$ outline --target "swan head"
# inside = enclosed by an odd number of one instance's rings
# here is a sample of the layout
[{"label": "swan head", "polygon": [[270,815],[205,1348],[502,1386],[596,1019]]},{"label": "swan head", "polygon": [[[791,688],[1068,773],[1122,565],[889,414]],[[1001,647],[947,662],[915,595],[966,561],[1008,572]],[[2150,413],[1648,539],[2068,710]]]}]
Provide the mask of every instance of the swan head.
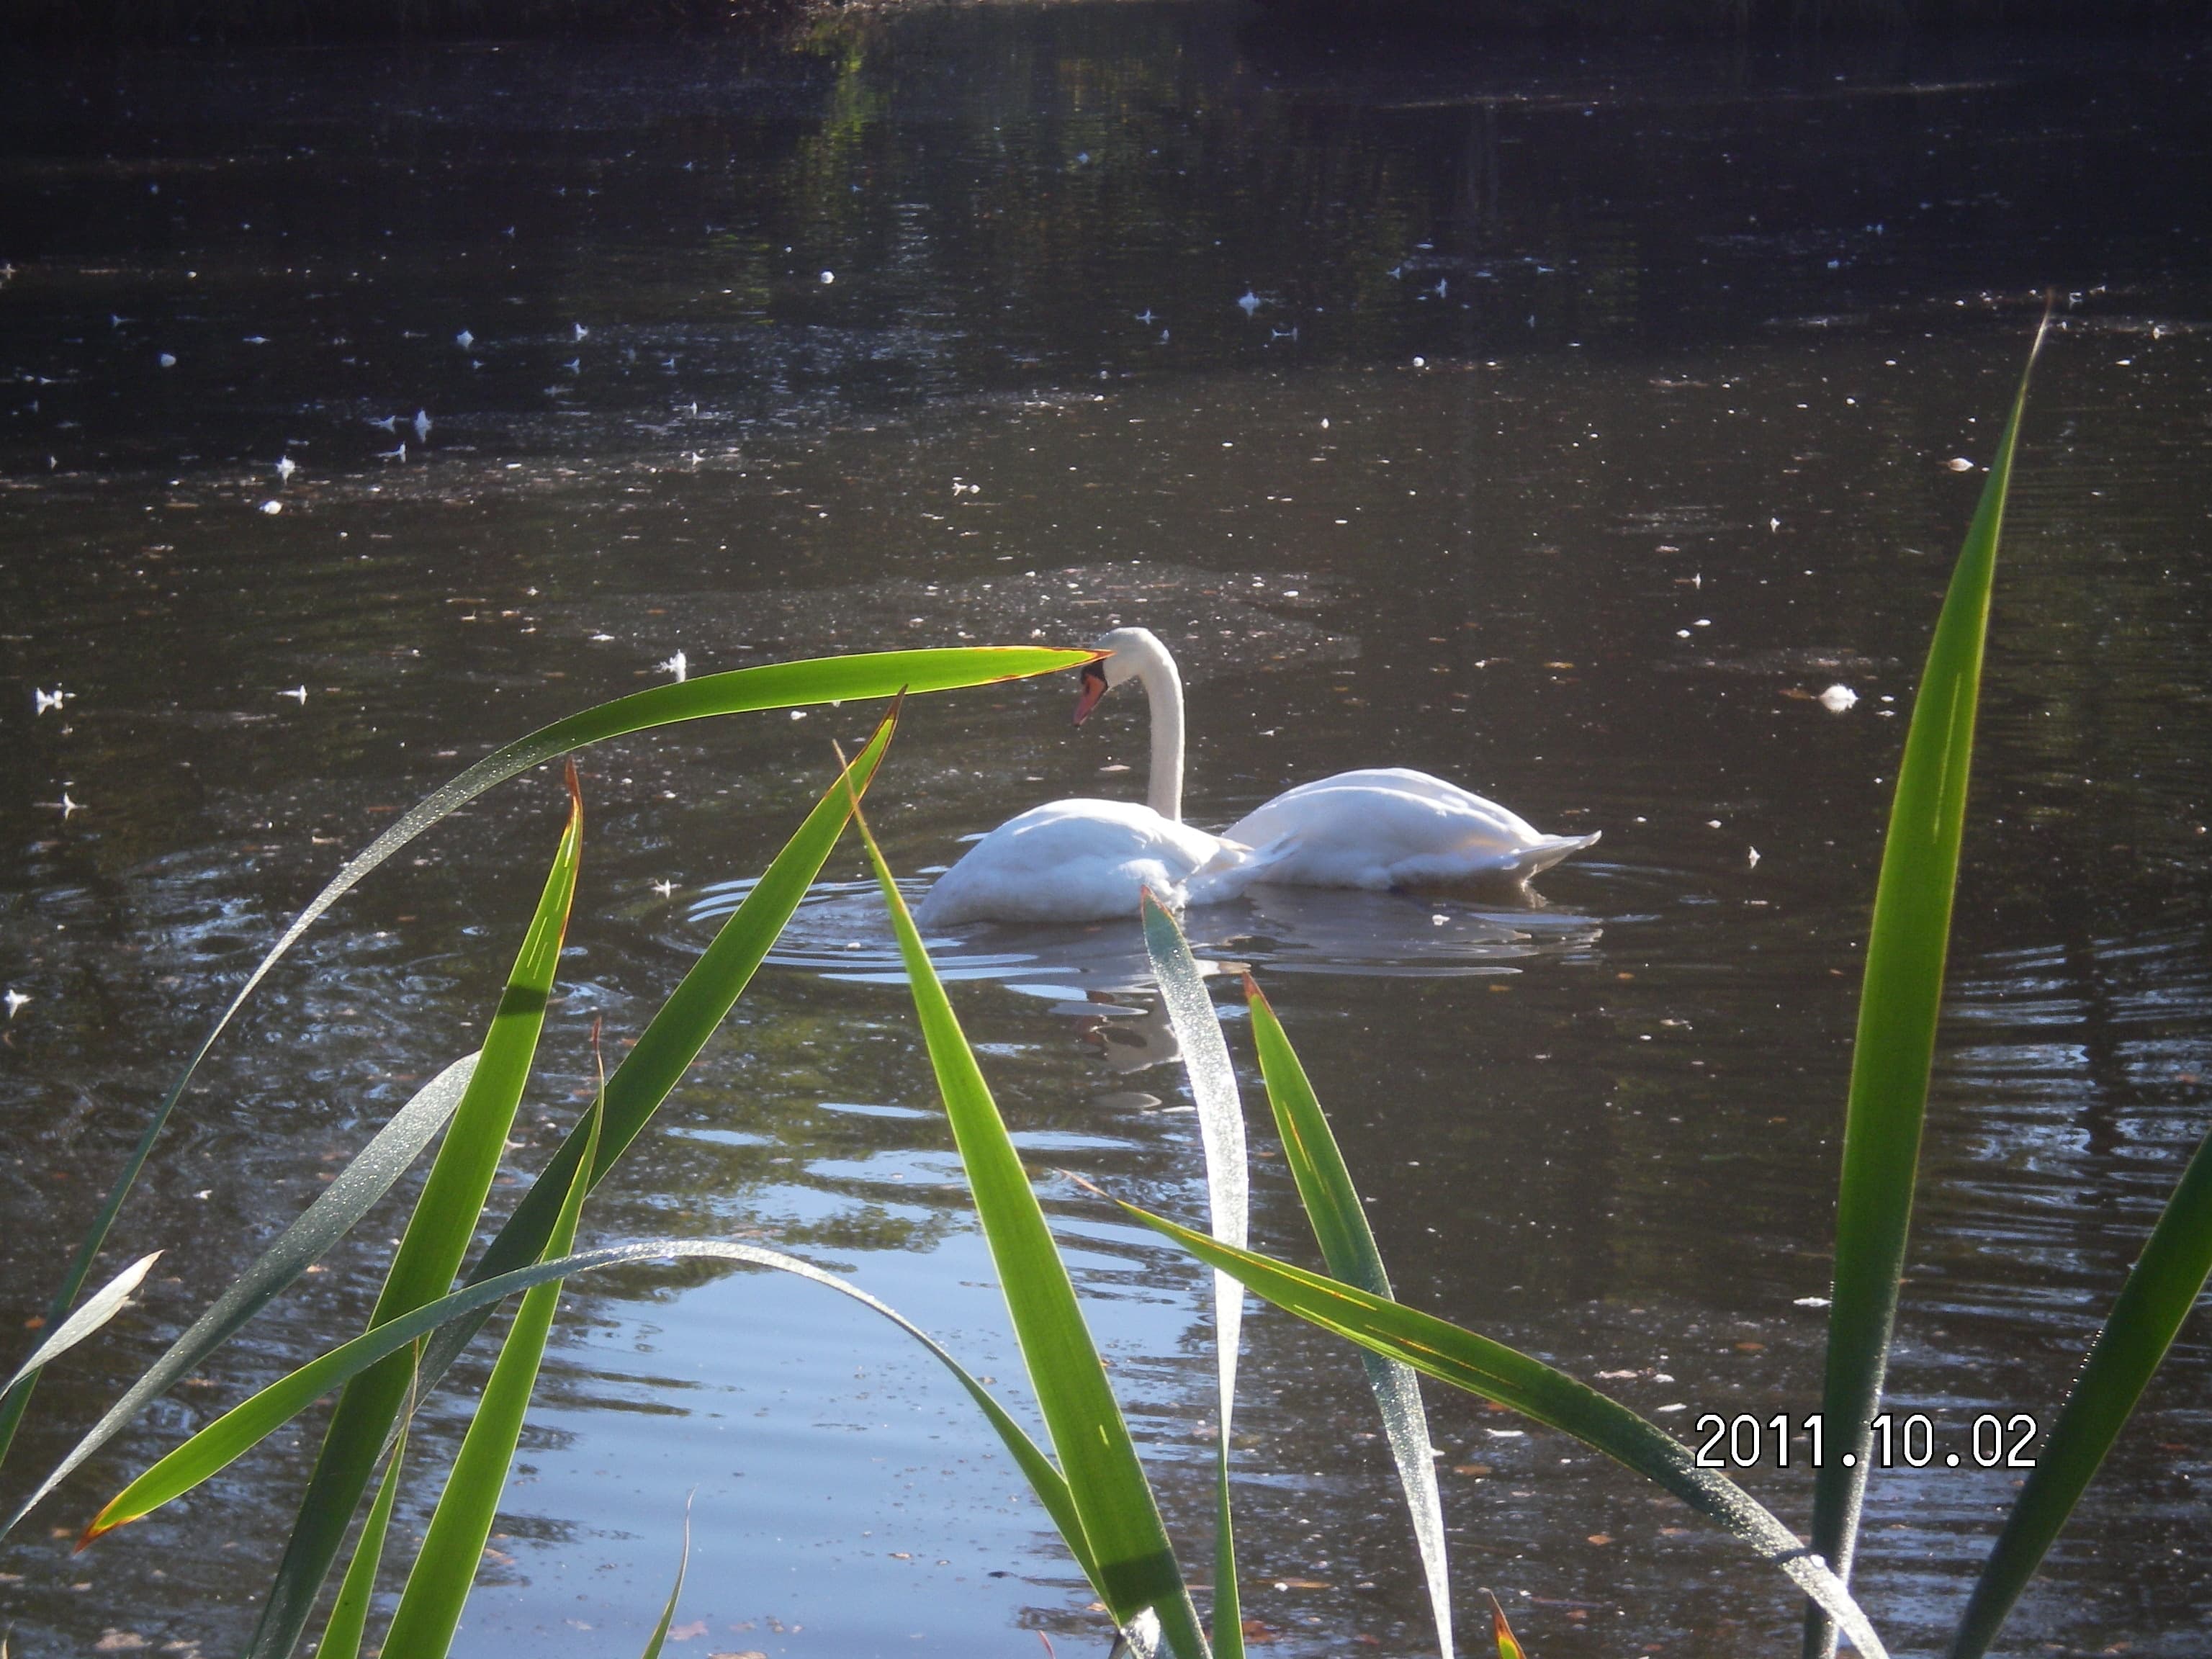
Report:
[{"label": "swan head", "polygon": [[1114,629],[1094,641],[1091,648],[1108,653],[1103,659],[1091,662],[1081,670],[1081,689],[1073,717],[1074,725],[1080,726],[1109,690],[1133,678],[1140,678],[1147,669],[1164,660],[1172,665],[1172,659],[1152,631],[1137,626]]}]

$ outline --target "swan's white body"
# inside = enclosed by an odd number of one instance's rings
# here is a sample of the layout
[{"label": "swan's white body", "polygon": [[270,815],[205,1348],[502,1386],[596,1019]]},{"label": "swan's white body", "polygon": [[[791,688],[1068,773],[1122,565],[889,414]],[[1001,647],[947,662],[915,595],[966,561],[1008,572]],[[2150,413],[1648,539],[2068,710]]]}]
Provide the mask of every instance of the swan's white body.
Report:
[{"label": "swan's white body", "polygon": [[917,912],[924,926],[943,926],[978,920],[1012,921],[1073,921],[1129,918],[1138,915],[1140,892],[1148,888],[1165,903],[1181,905],[1189,878],[1222,849],[1219,840],[1134,803],[1078,799],[1048,803],[1024,812],[986,836],[933,885]]},{"label": "swan's white body", "polygon": [[1436,777],[1405,768],[1355,770],[1298,787],[1274,798],[1216,837],[1180,822],[1184,728],[1181,680],[1169,652],[1147,629],[1121,628],[1100,638],[1097,647],[1112,654],[1085,670],[1079,725],[1108,688],[1134,678],[1144,685],[1152,714],[1149,805],[1090,799],[1055,801],[1020,814],[986,836],[934,884],[916,913],[926,927],[977,921],[1079,921],[1135,916],[1143,889],[1170,906],[1228,902],[1257,883],[1370,890],[1478,883],[1518,884],[1600,837],[1547,836],[1507,809]]},{"label": "swan's white body", "polygon": [[1188,879],[1201,867],[1220,860],[1225,872],[1242,851],[1180,822],[1184,738],[1181,680],[1170,655],[1148,630],[1123,628],[1097,642],[1112,655],[1085,671],[1085,688],[1076,716],[1079,725],[1107,688],[1134,678],[1145,687],[1151,711],[1152,747],[1147,805],[1088,799],[1060,800],[1033,808],[1001,824],[976,843],[933,886],[916,912],[923,926],[941,927],[976,921],[1080,921],[1135,917],[1144,889],[1172,908],[1183,904]]},{"label": "swan's white body", "polygon": [[1598,832],[1576,837],[1544,835],[1508,809],[1432,775],[1405,768],[1353,770],[1295,787],[1271,800],[1229,828],[1223,839],[1251,849],[1231,867],[1205,873],[1189,890],[1194,903],[1231,896],[1255,883],[1370,890],[1480,883],[1517,884],[1600,839]]}]

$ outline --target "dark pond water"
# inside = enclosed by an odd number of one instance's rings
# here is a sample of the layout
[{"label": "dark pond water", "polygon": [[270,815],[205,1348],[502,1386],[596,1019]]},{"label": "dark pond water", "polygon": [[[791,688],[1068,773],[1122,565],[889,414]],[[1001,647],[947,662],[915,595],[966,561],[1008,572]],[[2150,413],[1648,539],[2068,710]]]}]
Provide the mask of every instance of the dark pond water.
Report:
[{"label": "dark pond water", "polygon": [[[1333,49],[1236,10],[1143,4],[928,11],[825,32],[794,47],[315,52],[15,63],[0,100],[0,1316],[32,1317],[129,1142],[228,987],[348,852],[462,763],[557,714],[666,678],[792,654],[968,639],[1081,641],[1143,621],[1177,650],[1190,690],[1194,821],[1224,824],[1288,783],[1356,765],[1425,767],[1509,803],[1547,830],[1602,830],[1520,911],[1455,899],[1265,895],[1194,915],[1209,954],[1256,963],[1333,1109],[1402,1294],[1606,1384],[1686,1433],[1696,1416],[1813,1409],[1862,926],[1902,717],[2043,287],[2068,297],[2038,380],[1995,626],[1945,1035],[1893,1395],[1952,1435],[1978,1411],[2048,1414],[2181,1162],[2203,1132],[2212,1059],[2212,73],[2191,42],[1891,44],[1802,53]],[[677,1558],[685,1493],[696,1492],[681,1652],[849,1656],[1103,1650],[1087,1592],[984,1430],[924,1358],[805,1286],[706,1272],[636,1271],[578,1288],[564,1321],[461,1650],[601,1656],[641,1646]],[[199,1079],[112,1249],[167,1249],[142,1306],[58,1370],[17,1448],[12,1493],[315,1191],[419,1079],[470,1048],[550,848],[557,781],[532,775],[460,817],[347,901],[275,976]],[[982,1373],[1017,1369],[882,924],[843,851],[768,971],[586,1218],[594,1237],[739,1235],[782,1244],[851,1274],[951,1342]],[[954,988],[1044,1190],[1191,1563],[1209,1549],[1209,1354],[1196,1277],[1053,1170],[1180,1212],[1202,1208],[1194,1121],[1161,1052],[1132,936],[975,933],[945,942]],[[586,873],[546,1054],[516,1135],[510,1184],[533,1168],[589,1090],[592,1021],[634,1035],[871,711],[694,726],[593,753]],[[1552,1434],[1432,1390],[1462,1618],[1494,1586],[1543,1659],[1793,1652],[1796,1607],[1778,1583],[1669,1503]],[[65,1536],[127,1474],[241,1390],[346,1333],[365,1313],[395,1210],[0,1547],[0,1619],[19,1655],[234,1649],[250,1624],[313,1441],[285,1437],[190,1501],[73,1559]],[[1255,1315],[1237,1461],[1249,1612],[1279,1653],[1413,1655],[1434,1650],[1358,1366],[1306,1328]],[[2017,1652],[2201,1652],[2212,1349],[2185,1332],[2012,1632]],[[920,883],[961,836],[1058,794],[1126,792],[1145,763],[1139,700],[1124,692],[1079,734],[1050,682],[919,702],[877,788],[890,854]],[[2012,1477],[1901,1469],[1877,1479],[1863,1594],[1906,1652],[1941,1643]],[[1258,1159],[1256,1236],[1304,1259],[1279,1158]],[[1802,1468],[1747,1478],[1802,1525]]]}]

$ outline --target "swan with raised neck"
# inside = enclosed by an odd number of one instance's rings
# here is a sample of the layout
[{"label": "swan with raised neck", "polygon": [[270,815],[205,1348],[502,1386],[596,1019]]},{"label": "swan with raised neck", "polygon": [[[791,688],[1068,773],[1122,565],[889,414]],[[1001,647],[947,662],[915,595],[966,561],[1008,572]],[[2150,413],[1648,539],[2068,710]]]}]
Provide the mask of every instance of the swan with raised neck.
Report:
[{"label": "swan with raised neck", "polygon": [[1146,804],[1163,818],[1181,823],[1185,748],[1185,716],[1182,681],[1172,655],[1150,630],[1139,627],[1115,628],[1095,641],[1092,648],[1110,653],[1082,670],[1083,689],[1074,713],[1074,723],[1079,727],[1108,690],[1134,678],[1143,686],[1150,709],[1151,739]]}]

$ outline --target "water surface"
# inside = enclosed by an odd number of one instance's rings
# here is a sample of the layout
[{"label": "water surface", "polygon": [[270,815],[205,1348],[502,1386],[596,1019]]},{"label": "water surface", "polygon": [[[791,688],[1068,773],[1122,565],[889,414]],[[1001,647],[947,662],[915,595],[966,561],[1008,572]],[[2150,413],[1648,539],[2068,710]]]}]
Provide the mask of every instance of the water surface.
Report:
[{"label": "water surface", "polygon": [[[1190,692],[1193,820],[1218,828],[1293,782],[1360,764],[1419,765],[1604,842],[1540,882],[1547,903],[1290,893],[1193,916],[1203,953],[1267,982],[1336,1121],[1402,1296],[1528,1348],[1686,1431],[1700,1413],[1810,1411],[1817,1399],[1831,1200],[1862,933],[1904,716],[1945,576],[2045,285],[2067,296],[2031,410],[1994,630],[1949,1013],[1893,1375],[1949,1436],[1982,1411],[2048,1415],[2182,1161],[2204,1129],[2211,379],[2202,56],[2185,44],[1370,53],[1272,28],[1235,9],[1111,4],[922,11],[789,48],[501,48],[140,55],[8,70],[0,161],[0,977],[30,999],[0,1030],[10,1329],[29,1317],[189,1042],[289,915],[392,816],[489,748],[574,708],[667,676],[885,643],[1081,641],[1143,623],[1176,650]],[[1103,1650],[1089,1594],[969,1408],[935,1366],[809,1287],[694,1268],[604,1275],[573,1294],[465,1650],[598,1655],[643,1644],[696,1489],[687,1652],[1030,1654]],[[337,910],[276,975],[198,1080],[113,1253],[164,1248],[157,1280],[108,1340],[72,1356],[18,1451],[19,1474],[46,1464],[491,1006],[562,809],[534,775],[458,817]],[[836,857],[775,961],[595,1201],[597,1238],[679,1232],[758,1238],[850,1273],[1017,1398],[1018,1362],[856,855]],[[945,941],[963,1019],[1039,1173],[1188,1563],[1208,1559],[1210,1378],[1198,1277],[1053,1171],[1193,1217],[1203,1210],[1193,1121],[1126,929],[981,930]],[[686,726],[594,752],[579,918],[507,1184],[525,1179],[588,1096],[590,1031],[632,1036],[830,775],[873,710]],[[1456,1398],[1433,1398],[1463,1620],[1480,1585],[1511,1607],[1532,1652],[1751,1655],[1784,1650],[1796,1611],[1733,1545],[1561,1437]],[[249,1626],[313,1438],[282,1437],[218,1482],[78,1559],[66,1534],[135,1468],[247,1389],[357,1322],[397,1207],[165,1404],[0,1552],[13,1651],[234,1648]],[[1249,1324],[1239,1425],[1248,1611],[1275,1652],[1433,1650],[1358,1368],[1326,1339],[1271,1314]],[[2011,1634],[2038,1650],[2183,1655],[2212,1613],[2205,1525],[2210,1354],[2193,1325]],[[1145,712],[1133,689],[1071,732],[1072,683],[918,700],[876,792],[875,818],[916,890],[971,834],[1036,799],[1137,793]],[[1875,1620],[1904,1651],[1942,1638],[2011,1478],[1940,1467],[1876,1480],[1862,1573]],[[1307,1259],[1294,1200],[1261,1136],[1255,1236]],[[1794,1525],[1810,1481],[1802,1467],[1746,1477]]]}]

